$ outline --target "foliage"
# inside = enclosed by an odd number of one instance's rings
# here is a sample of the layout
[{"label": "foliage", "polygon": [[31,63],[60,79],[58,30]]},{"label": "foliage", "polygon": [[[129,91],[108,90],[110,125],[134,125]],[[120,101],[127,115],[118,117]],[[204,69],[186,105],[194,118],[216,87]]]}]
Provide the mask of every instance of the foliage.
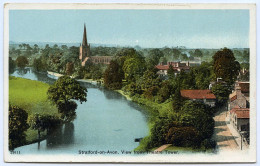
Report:
[{"label": "foliage", "polygon": [[194,53],[194,57],[202,57],[203,55],[200,49],[196,49]]},{"label": "foliage", "polygon": [[181,95],[180,90],[178,87],[175,91],[175,92],[172,98],[172,107],[173,111],[177,113],[180,112],[181,108],[183,104],[184,99],[183,99]]},{"label": "foliage", "polygon": [[164,54],[161,50],[157,49],[151,49],[149,52],[149,54],[146,58],[146,60],[147,68],[150,69],[154,68],[154,66],[156,66],[159,62],[160,58],[164,56]]},{"label": "foliage", "polygon": [[194,72],[195,77],[195,81],[196,89],[208,89],[208,87],[210,83],[211,80],[213,80],[214,76],[213,68],[211,63],[206,62],[202,62],[200,66],[197,66],[190,69]]},{"label": "foliage", "polygon": [[213,84],[212,91],[216,97],[218,102],[218,103],[223,104],[229,99],[229,95],[232,91],[232,90],[231,86],[225,83],[218,83],[214,85]]},{"label": "foliage", "polygon": [[9,127],[8,125],[9,133],[9,150],[12,150],[17,147],[25,143],[26,139],[25,131],[29,128],[29,124],[28,126],[27,121],[28,116],[27,112],[20,108],[16,106],[9,105]]},{"label": "foliage", "polygon": [[214,72],[217,78],[221,78],[229,84],[233,84],[237,77],[239,73],[240,69],[240,65],[239,63],[234,56],[232,51],[229,49],[225,48],[223,49],[218,51],[213,57],[213,62]]},{"label": "foliage", "polygon": [[172,80],[175,78],[175,72],[171,63],[169,66],[169,70],[168,68],[167,73],[169,79]]},{"label": "foliage", "polygon": [[159,88],[160,84],[160,81],[157,74],[155,73],[157,73],[157,69],[153,68],[152,70],[146,70],[144,73],[143,77],[139,78],[139,80],[137,80],[137,82],[140,86],[141,84],[142,89],[145,90],[146,90],[154,86],[158,86]]},{"label": "foliage", "polygon": [[17,67],[22,68],[27,67],[25,66],[29,64],[28,59],[24,56],[20,56],[16,59],[16,63]]},{"label": "foliage", "polygon": [[55,103],[58,108],[59,112],[61,113],[61,117],[64,121],[68,122],[72,121],[75,117],[75,111],[77,107],[77,104],[73,101],[71,100],[79,100],[80,102],[81,103],[86,101],[87,93],[87,89],[83,87],[81,87],[79,83],[74,79],[73,79],[68,76],[61,76],[53,85],[52,84],[48,90],[48,97],[51,101]]},{"label": "foliage", "polygon": [[72,62],[67,62],[66,67],[66,74],[68,75],[72,75],[72,74],[74,70],[74,63]]},{"label": "foliage", "polygon": [[33,67],[36,71],[41,72],[46,72],[47,70],[47,64],[46,60],[42,57],[38,58],[35,58],[33,62]]},{"label": "foliage", "polygon": [[123,73],[122,68],[121,70],[120,66],[117,61],[113,60],[111,60],[109,65],[105,71],[104,76],[104,83],[105,87],[109,88],[110,89],[121,89],[122,85]]},{"label": "foliage", "polygon": [[139,86],[136,82],[132,82],[130,83],[126,86],[123,88],[125,92],[129,92],[131,97],[132,96],[133,96],[137,94],[141,95],[143,93],[143,89],[142,91],[140,84]]},{"label": "foliage", "polygon": [[9,73],[13,73],[15,69],[16,65],[14,60],[10,57],[9,58]]},{"label": "foliage", "polygon": [[158,101],[161,103],[165,101],[170,98],[170,97],[173,93],[173,88],[170,82],[171,81],[166,81],[168,80],[164,81],[161,83],[161,87],[158,92]]},{"label": "foliage", "polygon": [[168,132],[166,136],[166,140],[168,144],[169,143],[175,146],[192,147],[199,147],[200,145],[200,141],[198,131],[193,127],[187,126],[181,126],[179,127],[171,127]]},{"label": "foliage", "polygon": [[153,86],[151,87],[150,87],[146,89],[145,89],[143,94],[145,98],[152,99],[156,96],[159,90],[159,87],[157,86]]},{"label": "foliage", "polygon": [[214,149],[216,146],[217,145],[215,140],[210,139],[206,139],[201,142],[201,148],[202,146],[205,150],[208,149]]},{"label": "foliage", "polygon": [[202,140],[208,138],[209,138],[212,136],[214,129],[213,109],[207,105],[201,102],[193,101],[186,101],[183,106],[181,110],[181,119],[182,123],[183,123],[190,126],[190,125],[196,128]]},{"label": "foliage", "polygon": [[43,131],[47,130],[47,132],[50,130],[55,128],[56,127],[61,124],[61,121],[59,117],[53,115],[43,114],[42,115],[38,114],[34,114],[33,116],[30,116],[29,120],[29,124],[32,129],[34,130],[38,130],[38,138],[40,138],[40,132],[44,132]]},{"label": "foliage", "polygon": [[168,119],[157,119],[155,122],[155,123],[151,129],[151,141],[149,145],[150,147],[154,147],[162,145],[167,143],[167,140],[166,140],[168,132],[171,127],[173,127],[173,125],[174,123]]},{"label": "foliage", "polygon": [[143,65],[144,63],[138,58],[129,58],[125,60],[123,67],[124,75],[125,75],[125,79],[128,81],[135,81],[136,78],[141,76],[143,72],[144,68]]},{"label": "foliage", "polygon": [[244,50],[243,53],[243,57],[242,55],[243,59],[243,60],[245,63],[249,63],[250,57],[249,48],[248,50]]},{"label": "foliage", "polygon": [[172,50],[173,54],[173,60],[179,60],[181,53],[182,52],[178,49],[174,49]]}]

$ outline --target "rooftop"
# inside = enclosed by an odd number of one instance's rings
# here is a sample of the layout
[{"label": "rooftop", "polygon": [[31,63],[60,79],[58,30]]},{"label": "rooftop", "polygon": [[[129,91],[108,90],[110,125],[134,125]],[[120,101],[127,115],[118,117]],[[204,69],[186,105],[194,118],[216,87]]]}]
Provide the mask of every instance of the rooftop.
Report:
[{"label": "rooftop", "polygon": [[210,91],[212,90],[181,90],[181,96],[185,98],[192,99],[216,99],[216,96]]},{"label": "rooftop", "polygon": [[237,118],[242,119],[249,119],[250,117],[250,109],[248,108],[238,108],[237,107],[233,108],[230,112],[236,114],[237,116]]}]

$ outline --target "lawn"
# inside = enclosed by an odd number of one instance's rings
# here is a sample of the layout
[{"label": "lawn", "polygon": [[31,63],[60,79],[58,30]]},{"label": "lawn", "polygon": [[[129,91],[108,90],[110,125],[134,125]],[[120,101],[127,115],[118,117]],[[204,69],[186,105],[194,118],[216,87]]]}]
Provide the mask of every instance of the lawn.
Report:
[{"label": "lawn", "polygon": [[[47,98],[47,91],[49,87],[49,85],[48,84],[37,81],[21,78],[10,76],[9,79],[9,104],[17,106],[25,110],[28,114],[28,118],[36,113],[42,114],[57,115],[58,117],[58,112],[57,108],[53,105],[51,103]],[[28,129],[26,132],[26,144],[34,142],[36,142],[38,138],[37,137],[37,132],[36,130]],[[46,132],[43,132],[42,135],[44,137],[46,136]]]},{"label": "lawn", "polygon": [[27,112],[29,116],[32,114],[36,113],[43,114],[49,114],[53,115],[58,113],[58,112],[55,106],[51,104],[51,103],[47,98],[47,91],[49,87],[49,85],[38,81],[34,81],[32,80],[15,77],[9,77],[9,103],[13,105],[17,106],[23,109]]}]

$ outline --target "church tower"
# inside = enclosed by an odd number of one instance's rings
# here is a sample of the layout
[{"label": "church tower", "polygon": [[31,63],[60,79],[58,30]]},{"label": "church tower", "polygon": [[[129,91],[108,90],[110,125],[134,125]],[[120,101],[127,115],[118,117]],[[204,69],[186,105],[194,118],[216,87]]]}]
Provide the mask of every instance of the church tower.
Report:
[{"label": "church tower", "polygon": [[83,38],[81,46],[80,44],[79,57],[80,61],[81,59],[82,66],[85,66],[85,63],[90,56],[90,44],[88,44],[87,39],[87,33],[85,24],[84,23],[84,27]]}]

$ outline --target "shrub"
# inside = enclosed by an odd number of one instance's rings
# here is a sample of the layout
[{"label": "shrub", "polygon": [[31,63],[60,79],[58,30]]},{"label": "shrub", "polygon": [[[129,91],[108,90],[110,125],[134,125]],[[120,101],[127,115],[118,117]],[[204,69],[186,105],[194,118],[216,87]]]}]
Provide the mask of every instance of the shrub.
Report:
[{"label": "shrub", "polygon": [[205,148],[205,150],[210,149],[214,149],[216,146],[216,141],[211,139],[206,139],[201,142],[201,147]]},{"label": "shrub", "polygon": [[196,147],[200,146],[200,140],[198,132],[194,127],[174,127],[170,128],[166,136],[166,139],[167,143],[170,143],[174,145],[175,146],[192,147]]},{"label": "shrub", "polygon": [[147,98],[149,99],[153,99],[153,96],[154,98],[157,94],[159,90],[159,87],[157,86],[153,86],[145,90],[143,95]]},{"label": "shrub", "polygon": [[28,115],[26,111],[18,107],[9,105],[9,143],[9,149],[12,150],[17,147],[25,143],[26,139],[26,136],[24,132],[29,128],[29,124],[28,126],[27,121]]}]

